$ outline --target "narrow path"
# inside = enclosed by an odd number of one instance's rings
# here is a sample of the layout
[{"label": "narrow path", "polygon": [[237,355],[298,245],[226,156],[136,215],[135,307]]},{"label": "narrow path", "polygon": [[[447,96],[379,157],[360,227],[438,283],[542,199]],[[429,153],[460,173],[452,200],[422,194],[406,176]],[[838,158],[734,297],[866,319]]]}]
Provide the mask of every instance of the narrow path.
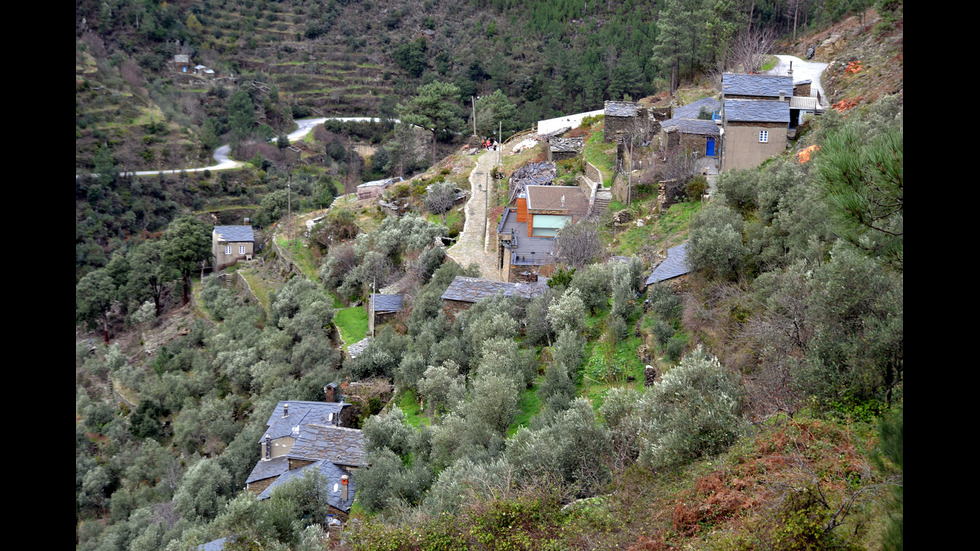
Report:
[{"label": "narrow path", "polygon": [[486,151],[479,156],[476,164],[469,176],[471,195],[465,206],[465,217],[464,228],[458,238],[457,243],[447,250],[447,255],[463,267],[475,263],[479,265],[482,277],[493,280],[500,280],[495,260],[496,254],[489,250],[487,224],[487,201],[488,191],[487,186],[490,181],[490,173],[497,157],[497,151]]}]

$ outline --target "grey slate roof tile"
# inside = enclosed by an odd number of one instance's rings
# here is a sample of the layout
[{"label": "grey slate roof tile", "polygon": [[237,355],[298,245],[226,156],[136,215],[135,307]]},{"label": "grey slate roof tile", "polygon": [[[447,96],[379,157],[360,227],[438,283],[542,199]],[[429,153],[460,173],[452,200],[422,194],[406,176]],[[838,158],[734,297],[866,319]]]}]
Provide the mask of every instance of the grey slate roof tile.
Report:
[{"label": "grey slate roof tile", "polygon": [[605,116],[631,117],[636,116],[639,104],[631,102],[627,102],[607,101],[605,104]]},{"label": "grey slate roof tile", "polygon": [[662,123],[662,127],[666,130],[670,128],[677,128],[681,133],[712,136],[720,136],[720,131],[718,125],[710,120],[671,119]]},{"label": "grey slate roof tile", "polygon": [[720,109],[720,104],[718,100],[714,98],[705,98],[684,106],[678,107],[673,110],[672,120],[679,119],[697,119],[700,111],[701,107],[705,107],[710,112],[716,111]]},{"label": "grey slate roof tile", "polygon": [[[346,471],[329,461],[322,460],[297,469],[290,470],[285,472],[256,497],[260,500],[268,499],[276,488],[290,481],[301,477],[311,470],[318,470],[328,482],[323,489],[328,504],[343,511],[349,511],[354,500],[355,490],[354,479],[350,472]],[[341,501],[341,479],[342,475],[348,475],[348,501]]]},{"label": "grey slate roof tile", "polygon": [[214,226],[213,231],[218,235],[219,241],[236,242],[254,242],[254,234],[251,225],[230,225],[228,226]]},{"label": "grey slate roof tile", "polygon": [[399,294],[370,294],[371,298],[373,299],[374,309],[375,313],[390,313],[402,311],[403,301],[403,297]]},{"label": "grey slate roof tile", "polygon": [[793,96],[793,82],[792,77],[786,76],[760,75],[725,73],[722,79],[722,92],[727,96],[731,95],[752,96],[779,97],[781,89],[786,96]]},{"label": "grey slate roof tile", "polygon": [[353,466],[359,466],[366,465],[363,434],[360,430],[329,425],[307,425],[304,429],[286,457],[311,460],[326,460],[340,465]]},{"label": "grey slate roof tile", "polygon": [[247,484],[280,475],[288,470],[288,460],[284,455],[267,460],[259,460],[249,475],[246,481]]},{"label": "grey slate roof tile", "polygon": [[348,345],[347,352],[349,357],[352,359],[356,358],[360,354],[364,352],[364,351],[370,343],[372,339],[371,337],[365,337],[365,338],[355,343]]},{"label": "grey slate roof tile", "polygon": [[514,296],[531,298],[545,293],[547,286],[541,286],[541,282],[517,284],[462,276],[457,276],[440,298],[444,300],[452,300],[475,303],[481,300],[498,295],[509,297]]},{"label": "grey slate roof tile", "polygon": [[789,102],[761,100],[725,100],[724,106],[725,120],[729,122],[776,122],[789,123],[790,117]]},{"label": "grey slate roof tile", "polygon": [[683,275],[691,271],[687,264],[686,253],[687,242],[667,250],[667,259],[660,264],[647,279],[645,284],[648,285]]},{"label": "grey slate roof tile", "polygon": [[226,542],[231,538],[227,537],[222,537],[207,543],[198,545],[197,549],[200,551],[223,551],[225,547]]},{"label": "grey slate roof tile", "polygon": [[[267,429],[260,440],[261,442],[267,434],[273,439],[288,436],[295,431],[295,427],[300,427],[301,431],[303,426],[311,423],[325,425],[335,423],[344,407],[349,407],[349,404],[334,402],[288,401],[280,401],[267,422]],[[289,405],[289,417],[283,417],[285,403]]]}]

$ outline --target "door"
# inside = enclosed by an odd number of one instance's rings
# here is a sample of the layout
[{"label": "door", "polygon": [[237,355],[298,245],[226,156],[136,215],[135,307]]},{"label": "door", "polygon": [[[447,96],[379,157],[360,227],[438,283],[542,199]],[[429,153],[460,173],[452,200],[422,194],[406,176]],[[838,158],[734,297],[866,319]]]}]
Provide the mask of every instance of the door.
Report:
[{"label": "door", "polygon": [[713,157],[715,154],[715,140],[712,136],[706,139],[706,151],[705,155]]}]

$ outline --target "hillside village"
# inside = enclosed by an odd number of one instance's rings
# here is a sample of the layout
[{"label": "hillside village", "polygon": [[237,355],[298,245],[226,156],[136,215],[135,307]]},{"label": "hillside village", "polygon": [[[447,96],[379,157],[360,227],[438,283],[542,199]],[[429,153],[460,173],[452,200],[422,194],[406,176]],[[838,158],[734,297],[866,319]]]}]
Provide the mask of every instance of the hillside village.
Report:
[{"label": "hillside village", "polygon": [[[847,17],[731,69],[641,98],[618,97],[516,128],[514,105],[496,94],[470,98],[469,121],[456,104],[461,89],[438,81],[421,84],[388,117],[358,110],[329,117],[329,95],[310,113],[275,85],[226,70],[215,56],[175,53],[159,67],[190,86],[228,86],[229,146],[204,122],[212,155],[174,147],[156,172],[131,172],[112,157],[133,145],[128,138],[94,147],[93,159],[76,161],[76,549],[756,549],[902,549],[903,274],[901,10],[899,6]],[[85,57],[93,50],[92,21],[81,22]],[[371,66],[360,77],[380,83],[375,62],[362,59],[349,67]],[[436,32],[426,28],[412,40],[435,42]]]}]

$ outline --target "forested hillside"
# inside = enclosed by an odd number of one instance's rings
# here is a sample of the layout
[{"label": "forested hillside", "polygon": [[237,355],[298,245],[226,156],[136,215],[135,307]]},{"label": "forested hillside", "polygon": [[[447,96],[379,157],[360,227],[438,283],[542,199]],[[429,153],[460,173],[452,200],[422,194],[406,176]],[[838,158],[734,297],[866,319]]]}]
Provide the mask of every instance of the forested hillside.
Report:
[{"label": "forested hillside", "polygon": [[[111,1],[76,5],[76,170],[98,174],[76,178],[76,550],[187,549],[224,537],[226,549],[346,549],[901,549],[903,544],[903,3],[881,2],[866,14],[845,16],[862,2],[521,2],[221,1],[163,3]],[[585,258],[564,262],[540,297],[492,297],[451,318],[441,297],[456,276],[480,276],[479,267],[455,264],[440,244],[461,234],[466,210],[435,198],[469,188],[476,158],[461,146],[473,94],[479,114],[516,132],[541,117],[597,108],[603,100],[654,95],[681,104],[710,93],[717,72],[736,63],[733,46],[751,30],[779,34],[782,51],[802,56],[811,44],[825,63],[824,86],[834,108],[804,124],[787,151],[756,169],[724,172],[706,201],[704,175],[651,147],[637,143],[633,196],[583,229],[596,244]],[[328,383],[336,383],[356,409],[354,426],[365,432],[367,466],[355,470],[356,502],[343,529],[325,525],[324,479],[312,475],[283,485],[262,502],[243,490],[270,415],[280,400],[322,400]],[[414,128],[392,122],[319,124],[302,142],[283,142],[296,117],[333,114],[420,115],[427,92],[449,91],[447,115]],[[200,278],[202,261],[210,258],[212,224],[239,224],[247,216],[260,236],[257,260]],[[396,286],[407,304],[354,359],[345,350],[368,332],[364,304],[372,291]],[[118,169],[202,166],[215,146],[226,143],[249,165],[242,170],[121,178]],[[617,184],[615,146],[601,143],[604,121],[598,116],[571,133],[588,143],[586,154]],[[666,249],[686,241],[692,273],[671,283],[643,284]],[[391,217],[375,203],[336,198],[364,180],[406,175],[381,197],[405,212]],[[503,181],[522,165],[548,156],[541,144],[494,167]],[[177,52],[216,70],[217,77],[185,76],[171,66]],[[584,162],[558,163],[558,182],[573,183]],[[493,217],[508,196],[495,188],[486,195]],[[660,181],[668,181],[672,207],[656,206]]]}]

